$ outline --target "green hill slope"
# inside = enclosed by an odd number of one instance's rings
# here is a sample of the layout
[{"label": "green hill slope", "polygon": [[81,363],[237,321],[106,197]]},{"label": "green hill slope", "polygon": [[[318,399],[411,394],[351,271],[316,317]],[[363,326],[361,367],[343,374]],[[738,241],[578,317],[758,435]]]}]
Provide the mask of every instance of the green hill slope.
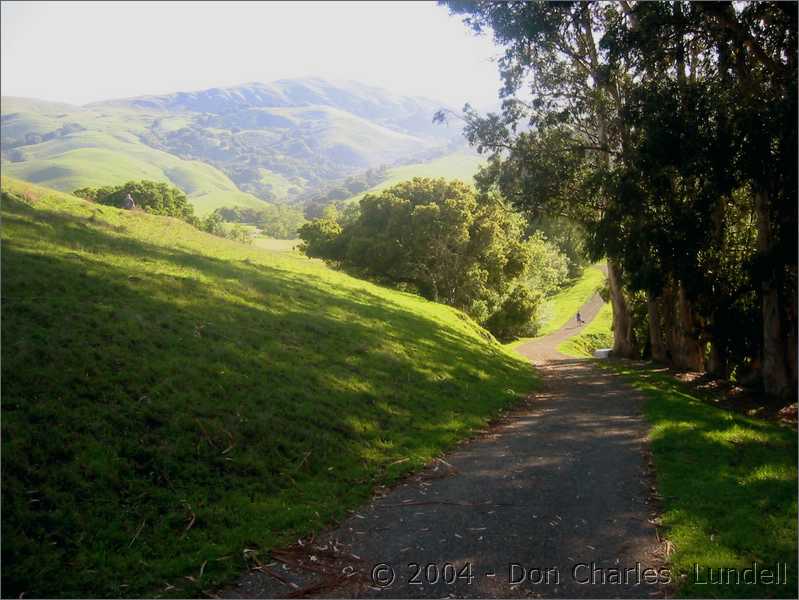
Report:
[{"label": "green hill slope", "polygon": [[[14,160],[3,164],[3,171],[7,175],[63,191],[70,191],[89,186],[117,185],[130,180],[147,179],[174,184],[186,192],[199,214],[204,214],[222,206],[247,206],[255,208],[261,207],[265,204],[253,195],[242,192],[225,174],[213,166],[194,160],[186,160],[143,144],[134,132],[139,126],[135,122],[126,124],[133,130],[115,129],[115,121],[108,125],[100,115],[94,121],[81,113],[81,119],[95,128],[109,127],[109,131],[85,129],[53,137],[47,140],[14,148],[10,153]],[[83,126],[72,115],[62,116],[59,121],[46,116],[17,113],[3,121],[3,135],[14,136],[41,123],[40,131],[70,123],[74,126]]]},{"label": "green hill slope", "polygon": [[[132,179],[144,173],[183,187],[169,172],[178,167],[191,172],[197,192],[187,190],[191,198],[204,197],[195,204],[200,212],[234,203],[248,205],[257,198],[273,201],[290,201],[370,168],[406,160],[449,147],[461,135],[458,129],[432,124],[432,115],[442,106],[435,101],[402,96],[352,82],[333,83],[318,79],[293,79],[264,84],[254,83],[231,87],[109,101],[78,107],[23,98],[2,97],[2,161],[7,174],[67,192],[85,186],[122,183],[117,177]],[[224,190],[217,189],[208,179],[225,178]]]},{"label": "green hill slope", "polygon": [[426,177],[456,179],[472,184],[474,175],[485,162],[484,158],[471,152],[465,151],[457,151],[427,162],[415,163],[391,168],[387,170],[387,178],[372,188],[343,201],[343,203],[351,203],[359,201],[365,194],[376,192],[416,177]]},{"label": "green hill slope", "polygon": [[247,547],[265,558],[269,549],[338,519],[367,498],[376,484],[389,482],[454,444],[533,387],[532,371],[458,311],[340,274],[305,258],[253,248],[204,234],[177,220],[113,209],[5,178],[2,182],[2,347],[3,591],[6,596],[85,596],[196,595],[234,577],[246,567],[242,552]]},{"label": "green hill slope", "polygon": [[584,303],[588,302],[605,282],[606,276],[599,263],[586,267],[580,277],[563,290],[545,301],[542,318],[542,325],[538,335],[543,336],[558,330],[575,317],[576,313]]}]

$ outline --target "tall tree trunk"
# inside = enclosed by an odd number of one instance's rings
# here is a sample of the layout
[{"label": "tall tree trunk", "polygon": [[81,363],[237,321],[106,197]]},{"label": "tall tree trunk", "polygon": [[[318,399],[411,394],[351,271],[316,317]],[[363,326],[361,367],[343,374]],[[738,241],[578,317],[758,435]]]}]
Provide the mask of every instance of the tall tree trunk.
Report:
[{"label": "tall tree trunk", "polygon": [[716,377],[725,379],[729,376],[728,363],[728,349],[726,340],[722,341],[724,328],[730,323],[719,323],[719,312],[724,311],[724,307],[716,309],[711,318],[710,326],[708,331],[709,339],[705,340],[709,342],[710,350],[708,358],[707,371]]},{"label": "tall tree trunk", "polygon": [[696,314],[687,295],[683,286],[678,283],[677,296],[677,333],[678,337],[675,349],[674,361],[676,366],[693,371],[703,371],[705,362],[704,354],[700,337],[700,330]]},{"label": "tall tree trunk", "polygon": [[661,326],[660,331],[664,346],[665,362],[671,365],[675,364],[675,355],[679,352],[678,345],[679,338],[677,334],[676,311],[676,300],[673,285],[669,282],[663,289],[660,296],[656,302],[658,306]]},{"label": "tall tree trunk", "polygon": [[660,333],[663,346],[664,361],[678,368],[696,371],[701,371],[704,367],[704,358],[703,345],[700,339],[700,331],[698,319],[682,286],[679,282],[671,282],[664,287],[660,297],[655,303],[659,313]]},{"label": "tall tree trunk", "polygon": [[613,312],[613,329],[614,337],[613,354],[621,357],[632,358],[636,356],[632,327],[632,319],[623,292],[620,269],[613,260],[609,259],[607,261],[610,296]]},{"label": "tall tree trunk", "polygon": [[651,352],[651,359],[657,362],[667,362],[667,354],[662,333],[662,326],[660,312],[657,299],[652,292],[647,291],[647,306],[649,326],[649,332]]},{"label": "tall tree trunk", "polygon": [[[795,349],[789,349],[787,342],[790,336],[787,327],[781,293],[782,265],[776,265],[773,272],[766,275],[761,284],[762,334],[762,372],[764,389],[767,394],[780,397],[787,397],[793,392],[796,380]],[[774,239],[768,193],[763,187],[753,190],[757,217],[758,239],[758,248],[762,256],[768,258],[773,249]]]}]

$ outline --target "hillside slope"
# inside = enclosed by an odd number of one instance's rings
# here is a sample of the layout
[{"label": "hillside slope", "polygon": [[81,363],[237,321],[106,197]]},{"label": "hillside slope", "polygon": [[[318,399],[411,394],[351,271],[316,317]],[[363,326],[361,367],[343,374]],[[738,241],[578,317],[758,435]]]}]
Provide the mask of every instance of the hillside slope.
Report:
[{"label": "hillside slope", "polygon": [[98,205],[6,178],[2,179],[2,351],[3,587],[5,595],[62,596],[196,595],[235,576],[245,568],[244,548],[265,558],[269,549],[335,520],[367,498],[373,488],[423,464],[479,426],[534,386],[529,365],[507,352],[459,311],[340,274],[308,259],[261,250],[203,234],[180,221]]},{"label": "hillside slope", "polygon": [[386,179],[369,189],[343,201],[343,205],[358,202],[365,194],[374,193],[415,177],[429,177],[434,178],[443,177],[447,179],[456,179],[472,185],[474,176],[485,162],[484,158],[473,152],[461,150],[430,161],[406,164],[388,169]]},{"label": "hillside slope", "polygon": [[[432,151],[447,153],[460,137],[459,129],[433,125],[431,116],[442,105],[430,100],[401,96],[357,83],[333,83],[317,79],[293,79],[266,84],[254,83],[233,87],[109,101],[79,107],[18,98],[2,98],[2,165],[7,174],[67,192],[86,185],[116,184],[145,175],[181,186],[178,179],[191,179],[193,190],[186,190],[201,212],[227,204],[251,205],[258,200],[289,201],[327,184],[376,166],[387,165]],[[213,180],[225,179],[222,191]],[[178,168],[183,177],[173,175]]]},{"label": "hillside slope", "polygon": [[45,113],[18,112],[2,115],[3,157],[3,171],[6,175],[65,191],[91,186],[116,185],[131,180],[146,179],[174,184],[185,191],[199,214],[204,214],[220,206],[262,207],[265,203],[251,194],[242,192],[230,178],[212,165],[195,160],[185,160],[167,152],[153,148],[142,142],[141,137],[148,131],[147,116],[77,110],[66,114],[55,114],[48,104],[41,108]]}]

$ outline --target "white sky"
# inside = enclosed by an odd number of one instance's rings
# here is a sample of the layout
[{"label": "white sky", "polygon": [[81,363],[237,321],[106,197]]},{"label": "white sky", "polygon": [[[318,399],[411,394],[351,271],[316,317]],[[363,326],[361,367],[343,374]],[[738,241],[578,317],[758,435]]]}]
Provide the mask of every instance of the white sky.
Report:
[{"label": "white sky", "polygon": [[334,80],[353,80],[382,87],[402,94],[426,96],[460,108],[467,100],[476,106],[495,105],[500,82],[493,59],[501,54],[488,36],[475,37],[457,16],[449,16],[447,8],[428,2],[3,2],[2,7],[2,47],[0,75],[3,95],[23,96],[81,104],[98,100],[199,89],[286,78],[313,76]]}]

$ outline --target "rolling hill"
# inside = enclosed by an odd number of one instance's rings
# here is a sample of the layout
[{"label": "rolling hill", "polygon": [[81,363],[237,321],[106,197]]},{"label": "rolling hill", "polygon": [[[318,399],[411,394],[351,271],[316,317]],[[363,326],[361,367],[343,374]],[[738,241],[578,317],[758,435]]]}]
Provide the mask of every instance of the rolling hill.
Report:
[{"label": "rolling hill", "polygon": [[3,591],[7,596],[197,596],[236,577],[254,558],[336,520],[368,498],[373,489],[415,469],[484,424],[534,385],[531,368],[457,310],[347,276],[289,252],[271,252],[207,235],[178,220],[94,204],[69,195],[4,177],[2,181],[2,347]]},{"label": "rolling hill", "polygon": [[343,205],[359,201],[365,194],[379,191],[415,177],[440,177],[459,180],[472,185],[474,176],[485,161],[482,157],[471,151],[460,150],[426,162],[412,163],[394,167],[387,170],[385,179],[378,184],[344,201]]},{"label": "rolling hill", "polygon": [[449,154],[463,144],[458,130],[432,124],[432,115],[442,105],[430,100],[400,96],[358,83],[332,83],[317,79],[295,79],[157,96],[149,96],[90,104],[82,107],[18,98],[2,98],[2,161],[5,174],[66,191],[89,185],[101,185],[142,178],[171,182],[185,190],[201,214],[223,205],[256,206],[259,201],[288,201],[310,196],[322,186],[382,165],[390,165],[433,153]]}]

